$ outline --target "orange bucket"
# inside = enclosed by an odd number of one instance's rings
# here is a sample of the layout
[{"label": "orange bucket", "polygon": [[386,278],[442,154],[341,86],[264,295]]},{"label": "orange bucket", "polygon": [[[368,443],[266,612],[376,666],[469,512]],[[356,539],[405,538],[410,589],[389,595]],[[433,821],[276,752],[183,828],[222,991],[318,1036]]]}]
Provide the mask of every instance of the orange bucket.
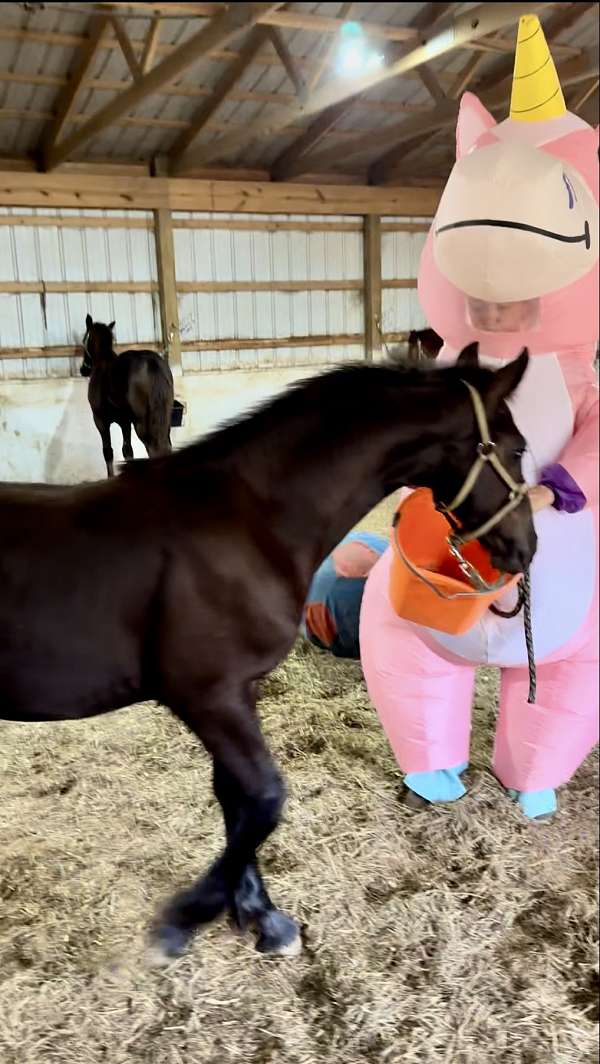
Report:
[{"label": "orange bucket", "polygon": [[462,555],[479,573],[487,584],[502,582],[500,586],[488,591],[476,590],[462,571],[449,549],[448,536],[453,530],[445,516],[436,510],[431,491],[424,487],[412,492],[401,504],[397,511],[392,536],[394,552],[390,574],[389,593],[392,606],[399,616],[422,626],[450,634],[464,634],[479,621],[491,604],[519,582],[520,576],[501,573],[493,567],[488,552],[478,541],[469,542],[461,548]]}]

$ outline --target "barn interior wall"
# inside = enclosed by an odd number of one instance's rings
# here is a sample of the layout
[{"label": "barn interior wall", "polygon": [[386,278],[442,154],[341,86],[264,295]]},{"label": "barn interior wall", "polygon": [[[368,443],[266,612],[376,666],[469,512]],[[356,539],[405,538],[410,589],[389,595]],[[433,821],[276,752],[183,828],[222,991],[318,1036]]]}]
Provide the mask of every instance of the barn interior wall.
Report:
[{"label": "barn interior wall", "polygon": [[[172,217],[176,275],[182,359],[176,370],[176,395],[186,403],[185,425],[172,433],[176,447],[273,394],[292,381],[333,364],[364,357],[363,260],[362,220],[360,216],[244,215],[174,212]],[[86,312],[97,320],[116,321],[117,343],[162,347],[155,239],[152,212],[132,211],[0,208],[0,238],[5,251],[0,258],[0,480],[17,481],[73,482],[104,476],[100,443],[87,405],[87,384],[79,375],[79,362]],[[385,288],[385,281],[414,281],[425,232],[401,230],[382,233],[383,331],[396,334],[425,325],[414,287]],[[117,428],[112,435],[116,454],[121,454]],[[136,439],[135,454],[145,453]],[[427,219],[413,219],[416,228]]]}]

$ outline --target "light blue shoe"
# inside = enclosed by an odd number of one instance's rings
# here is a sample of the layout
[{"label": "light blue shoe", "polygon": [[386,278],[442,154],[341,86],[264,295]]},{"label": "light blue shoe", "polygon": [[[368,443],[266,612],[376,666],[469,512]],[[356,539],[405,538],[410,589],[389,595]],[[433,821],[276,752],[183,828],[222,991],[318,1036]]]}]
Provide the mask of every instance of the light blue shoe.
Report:
[{"label": "light blue shoe", "polygon": [[461,774],[465,772],[468,767],[468,762],[452,768],[412,773],[407,774],[404,779],[405,786],[415,794],[429,803],[440,802],[453,802],[466,794],[466,790],[460,778]]},{"label": "light blue shoe", "polygon": [[507,793],[511,799],[517,801],[524,816],[529,819],[542,820],[550,819],[557,810],[557,801],[554,789],[548,789],[528,792],[524,792],[508,789]]}]

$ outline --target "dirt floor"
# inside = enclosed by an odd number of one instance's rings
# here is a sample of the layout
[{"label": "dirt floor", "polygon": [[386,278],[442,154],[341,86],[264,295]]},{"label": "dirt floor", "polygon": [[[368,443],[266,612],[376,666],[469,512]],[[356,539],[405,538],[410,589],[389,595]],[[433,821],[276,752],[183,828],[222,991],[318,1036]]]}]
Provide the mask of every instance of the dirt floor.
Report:
[{"label": "dirt floor", "polygon": [[[597,1060],[598,970],[595,881],[598,801],[596,760],[590,758],[560,797],[560,812],[551,824],[533,826],[522,819],[488,772],[496,698],[495,674],[483,671],[478,684],[469,796],[455,806],[412,815],[397,801],[401,778],[367,698],[359,666],[336,661],[302,644],[264,686],[261,709],[267,734],[288,778],[290,794],[284,825],[264,850],[264,866],[274,898],[305,925],[305,952],[296,960],[267,960],[222,922],[203,935],[184,959],[161,971],[148,967],[143,936],[159,902],[206,865],[221,845],[221,823],[210,792],[208,762],[186,731],[163,710],[146,705],[86,723],[39,726],[0,724],[0,1061],[5,1064],[459,1064],[591,1064]],[[389,505],[362,523],[376,530],[388,522]]]}]

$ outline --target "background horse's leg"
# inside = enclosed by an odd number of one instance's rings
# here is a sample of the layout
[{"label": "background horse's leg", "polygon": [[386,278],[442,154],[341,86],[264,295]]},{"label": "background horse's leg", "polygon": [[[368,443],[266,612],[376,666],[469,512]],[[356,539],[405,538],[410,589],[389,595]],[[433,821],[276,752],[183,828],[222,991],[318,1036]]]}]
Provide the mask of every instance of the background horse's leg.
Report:
[{"label": "background horse's leg", "polygon": [[114,457],[111,443],[110,428],[110,423],[99,417],[98,415],[94,414],[94,421],[102,440],[103,450],[103,454],[107,469],[107,474],[109,478],[114,477],[114,468],[113,461]]},{"label": "background horse's leg", "polygon": [[[260,874],[257,859],[246,867],[229,903],[235,923],[243,930],[252,925],[258,930],[257,949],[262,952],[283,954],[296,952],[300,945],[296,923],[273,905]],[[243,796],[235,778],[225,766],[215,760],[213,781],[215,794],[223,811],[228,841],[234,837],[243,814]]]},{"label": "background horse's leg", "polygon": [[132,460],[134,456],[131,441],[131,423],[129,420],[123,419],[120,424],[123,438],[123,446],[122,450],[123,458],[127,461]]},{"label": "background horse's leg", "polygon": [[251,894],[260,883],[258,873],[252,874],[256,851],[278,824],[285,797],[285,787],[263,739],[248,690],[228,691],[205,698],[193,707],[175,708],[176,712],[201,740],[218,765],[219,788],[228,808],[227,847],[204,877],[169,903],[155,937],[163,953],[179,955],[198,927],[211,921],[232,905],[243,876],[249,876],[240,896],[251,911],[261,933],[261,949],[269,948],[273,952],[297,952],[298,932],[294,923],[285,919],[285,928],[278,927],[280,914],[271,907],[266,891],[251,898]]}]

